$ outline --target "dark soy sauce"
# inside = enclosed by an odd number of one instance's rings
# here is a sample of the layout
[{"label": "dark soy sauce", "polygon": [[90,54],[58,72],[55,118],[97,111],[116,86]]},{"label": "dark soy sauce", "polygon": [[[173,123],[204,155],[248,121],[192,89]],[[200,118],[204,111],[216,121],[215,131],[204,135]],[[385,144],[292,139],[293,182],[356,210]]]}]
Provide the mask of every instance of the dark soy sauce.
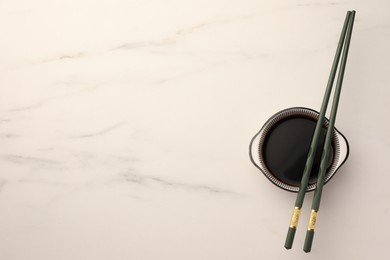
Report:
[{"label": "dark soy sauce", "polygon": [[[310,118],[302,116],[291,116],[293,117],[284,118],[270,129],[264,142],[263,149],[262,151],[265,164],[269,170],[276,178],[285,183],[291,185],[296,186],[300,185],[301,180],[306,162],[308,151],[309,151],[312,137],[316,125],[316,121]],[[326,134],[326,128],[323,126],[321,133],[309,181],[309,184],[316,183],[322,152]],[[332,148],[329,153],[327,166],[329,170],[333,160],[334,150],[334,144],[332,141]]]}]

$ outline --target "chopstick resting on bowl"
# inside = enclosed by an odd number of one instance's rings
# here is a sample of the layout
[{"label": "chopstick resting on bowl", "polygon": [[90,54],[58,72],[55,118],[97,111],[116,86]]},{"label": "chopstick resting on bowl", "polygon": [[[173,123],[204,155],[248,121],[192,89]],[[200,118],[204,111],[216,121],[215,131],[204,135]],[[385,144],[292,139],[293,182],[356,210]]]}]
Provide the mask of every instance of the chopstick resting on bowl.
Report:
[{"label": "chopstick resting on bowl", "polygon": [[[345,20],[339,41],[329,78],[323,99],[319,116],[315,128],[301,181],[289,227],[285,243],[285,248],[291,250],[299,220],[300,215],[314,160],[316,154],[321,131],[323,125],[328,104],[343,47],[344,49],[337,81],[336,86],[335,95],[332,106],[331,114],[321,158],[320,168],[317,180],[316,188],[313,200],[312,209],[310,217],[308,230],[306,236],[304,248],[304,252],[310,252],[312,242],[314,235],[315,224],[317,219],[327,165],[327,160],[330,149],[334,131],[334,126],[341,89],[352,31],[353,24],[355,15],[355,11],[348,11]],[[344,47],[344,41],[346,38],[346,43]]]},{"label": "chopstick resting on bowl", "polygon": [[335,96],[333,101],[332,108],[330,116],[329,124],[326,135],[324,147],[321,159],[320,168],[317,179],[317,183],[316,188],[314,195],[312,204],[312,208],[305,240],[304,247],[304,252],[310,252],[314,235],[321,198],[325,177],[327,165],[326,159],[329,153],[330,148],[334,130],[334,128],[340,95],[347,59],[352,32],[355,14],[355,11],[352,11],[350,17],[347,32],[346,41],[343,52],[340,65],[340,69],[337,80],[335,92]]}]

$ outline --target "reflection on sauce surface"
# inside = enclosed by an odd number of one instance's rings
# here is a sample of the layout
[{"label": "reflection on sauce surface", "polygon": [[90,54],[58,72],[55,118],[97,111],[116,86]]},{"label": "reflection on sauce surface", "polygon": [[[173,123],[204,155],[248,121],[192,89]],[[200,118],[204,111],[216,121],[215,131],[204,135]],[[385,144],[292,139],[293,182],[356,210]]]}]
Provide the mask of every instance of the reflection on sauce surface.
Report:
[{"label": "reflection on sauce surface", "polygon": [[[287,184],[299,187],[306,162],[307,156],[310,146],[313,133],[316,125],[316,121],[310,118],[301,116],[292,117],[284,118],[270,129],[264,142],[262,153],[266,166],[273,175],[281,181]],[[317,150],[310,177],[309,184],[316,183],[317,175],[319,169],[321,156],[326,134],[326,129],[324,126],[321,132]],[[328,170],[333,160],[334,148],[333,142],[328,157]]]}]

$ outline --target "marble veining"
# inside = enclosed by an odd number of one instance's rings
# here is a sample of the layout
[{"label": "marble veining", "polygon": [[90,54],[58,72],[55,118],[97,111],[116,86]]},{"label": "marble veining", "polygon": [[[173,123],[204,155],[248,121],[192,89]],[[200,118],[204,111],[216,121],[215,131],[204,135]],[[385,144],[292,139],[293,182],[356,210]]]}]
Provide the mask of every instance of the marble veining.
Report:
[{"label": "marble veining", "polygon": [[73,139],[82,138],[89,138],[103,135],[110,132],[115,130],[115,129],[119,128],[125,124],[124,122],[118,122],[120,123],[116,123],[97,132],[86,134],[74,136],[72,137]]},{"label": "marble veining", "polygon": [[7,155],[3,155],[2,158],[7,161],[17,164],[26,164],[26,163],[30,164],[45,165],[49,165],[58,164],[59,162],[57,161],[41,158],[27,156],[19,155],[15,155],[9,154]]},{"label": "marble veining", "polygon": [[[284,238],[295,196],[275,187],[250,163],[248,155],[249,141],[271,115],[287,107],[306,106],[318,111],[346,10],[357,9],[357,14],[336,126],[347,138],[351,146],[350,158],[324,189],[318,233],[311,257],[315,259],[389,259],[387,235],[390,231],[388,219],[389,210],[388,167],[386,163],[390,152],[387,117],[390,76],[389,2],[380,0],[370,1],[287,1],[217,0],[183,1],[129,0],[95,1],[90,0],[30,1],[2,0],[0,4],[0,196],[0,259],[9,260],[100,260],[209,260],[302,259],[302,246],[305,229],[303,222],[292,251],[283,250]],[[312,195],[308,195],[303,210],[309,209]],[[357,227],[364,236],[356,236]]]},{"label": "marble veining", "polygon": [[143,185],[146,185],[150,183],[156,183],[162,186],[167,187],[177,188],[192,191],[203,191],[212,194],[235,195],[237,197],[238,193],[213,187],[205,185],[193,184],[182,183],[164,179],[158,177],[143,175],[136,174],[131,171],[128,171],[120,174],[120,176],[124,178],[127,182]]}]

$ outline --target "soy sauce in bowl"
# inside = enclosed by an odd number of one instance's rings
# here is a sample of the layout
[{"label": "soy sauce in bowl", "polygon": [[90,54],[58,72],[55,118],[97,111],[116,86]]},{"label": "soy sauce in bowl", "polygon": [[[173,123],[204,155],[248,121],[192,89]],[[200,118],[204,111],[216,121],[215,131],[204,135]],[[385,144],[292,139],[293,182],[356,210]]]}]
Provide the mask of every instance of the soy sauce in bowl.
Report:
[{"label": "soy sauce in bowl", "polygon": [[[295,107],[280,111],[274,115],[267,121],[256,135],[252,139],[250,143],[250,157],[253,164],[274,184],[283,189],[294,192],[298,191],[303,173],[319,113],[311,109],[300,107]],[[327,168],[325,176],[325,184],[329,181],[346,160],[349,153],[349,146],[345,137],[335,128],[329,154],[327,160]],[[326,118],[323,124],[322,129],[307,189],[307,191],[313,191],[316,187],[316,183],[328,122]]]},{"label": "soy sauce in bowl", "polygon": [[[268,132],[268,134],[264,141],[261,152],[264,159],[265,164],[271,173],[278,179],[290,185],[299,186],[300,184],[311,142],[311,137],[314,131],[316,124],[316,120],[302,116],[293,116],[285,118],[273,126]],[[309,180],[309,184],[314,184],[316,181],[321,159],[321,155],[326,134],[326,127],[323,126],[320,136],[318,146]],[[328,158],[328,170],[332,163],[334,152],[334,144],[333,142]]]}]

